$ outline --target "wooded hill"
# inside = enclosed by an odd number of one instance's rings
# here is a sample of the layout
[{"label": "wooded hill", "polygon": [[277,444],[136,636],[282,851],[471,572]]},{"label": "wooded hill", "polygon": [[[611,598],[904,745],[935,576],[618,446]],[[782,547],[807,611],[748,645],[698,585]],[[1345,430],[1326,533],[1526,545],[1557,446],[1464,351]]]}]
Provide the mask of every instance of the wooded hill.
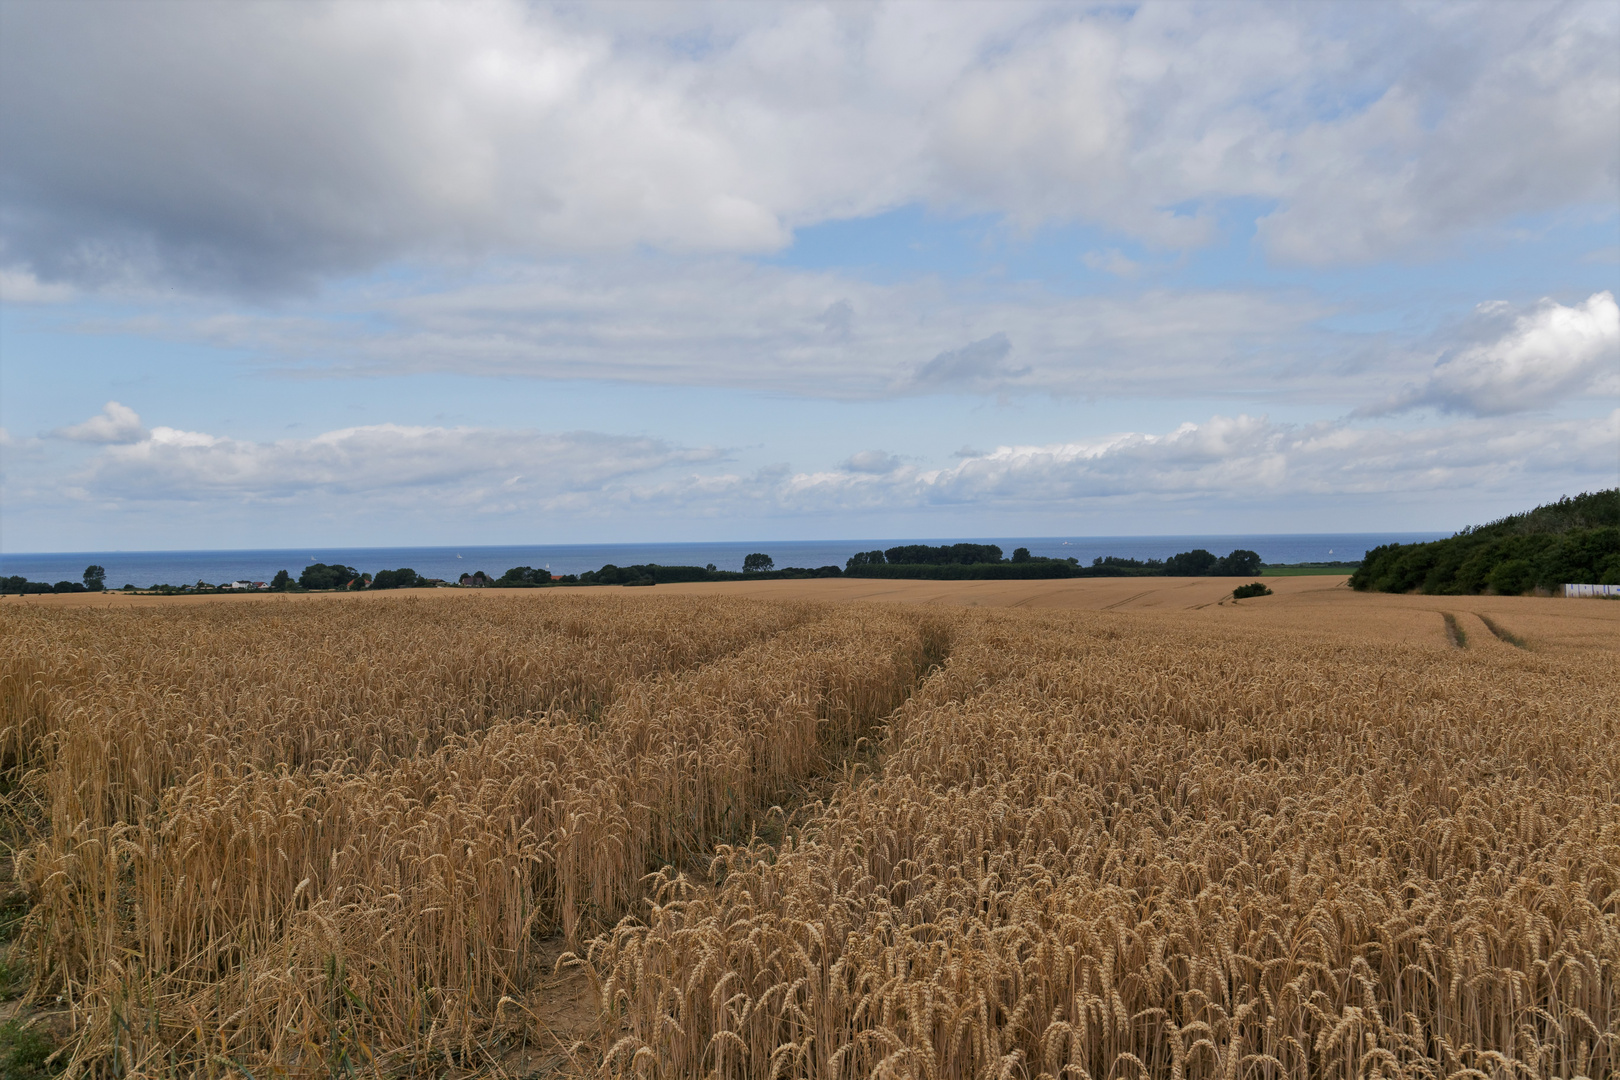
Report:
[{"label": "wooded hill", "polygon": [[1384,545],[1370,550],[1349,582],[1355,589],[1388,592],[1418,591],[1429,594],[1521,594],[1536,589],[1554,590],[1566,583],[1620,584],[1620,489],[1609,489],[1570,497],[1463,531],[1445,539],[1426,543]]}]

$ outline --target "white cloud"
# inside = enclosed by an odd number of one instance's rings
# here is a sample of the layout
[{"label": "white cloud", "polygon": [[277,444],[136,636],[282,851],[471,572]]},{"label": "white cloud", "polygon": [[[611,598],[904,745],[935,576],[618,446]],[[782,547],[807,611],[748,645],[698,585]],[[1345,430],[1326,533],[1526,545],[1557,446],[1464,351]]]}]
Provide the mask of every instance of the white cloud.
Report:
[{"label": "white cloud", "polygon": [[1082,261],[1090,268],[1103,271],[1122,278],[1135,278],[1141,274],[1142,266],[1137,262],[1125,256],[1117,249],[1109,249],[1105,251],[1089,251],[1082,256]]},{"label": "white cloud", "polygon": [[1429,405],[1446,411],[1498,416],[1545,407],[1581,394],[1620,395],[1620,309],[1612,293],[1605,290],[1570,308],[1547,299],[1532,311],[1512,318],[1509,305],[1494,302],[1480,305],[1479,316],[1489,324],[1511,317],[1511,325],[1492,340],[1454,350],[1436,364],[1428,379],[1379,405],[1375,413]]},{"label": "white cloud", "polygon": [[881,475],[891,473],[901,467],[901,459],[890,453],[879,450],[865,450],[854,454],[844,462],[842,467],[850,472]]},{"label": "white cloud", "polygon": [[715,459],[716,450],[675,447],[658,440],[579,432],[563,433],[475,428],[418,427],[384,424],[335,430],[310,439],[254,442],[158,426],[142,441],[105,450],[78,481],[87,491],[124,500],[270,500],[333,495],[369,500],[430,499],[436,506],[482,507],[537,504],[574,493],[593,491],[632,475]]},{"label": "white cloud", "polygon": [[65,302],[73,297],[74,289],[62,283],[43,283],[27,268],[0,268],[0,304],[21,305],[44,304]]},{"label": "white cloud", "polygon": [[773,495],[785,506],[803,510],[962,506],[1001,510],[1092,506],[1120,500],[1264,505],[1300,495],[1337,497],[1497,490],[1528,477],[1536,485],[1582,481],[1598,486],[1612,481],[1615,447],[1620,444],[1620,409],[1601,419],[1527,425],[1496,420],[1473,420],[1441,427],[1406,429],[1326,423],[1293,426],[1250,416],[1214,417],[1202,424],[1186,423],[1165,434],[1129,433],[1070,443],[1003,447],[965,458],[945,470],[904,466],[880,476],[853,469],[795,474],[780,482]]},{"label": "white cloud", "polygon": [[536,260],[577,251],[762,252],[782,247],[796,227],[913,204],[1002,215],[1025,226],[1078,219],[1169,247],[1206,242],[1223,199],[1272,201],[1260,235],[1277,256],[1326,264],[1429,251],[1459,234],[1570,205],[1611,207],[1620,161],[1613,129],[1620,101],[1612,4],[1379,6],[1145,4],[1134,8],[996,4],[825,6],[802,4],[539,7],[493,0],[471,4],[125,5],[12,5],[0,44],[0,144],[6,257],[45,281],[180,280],[202,289],[289,290],[398,259],[456,264],[497,252]]},{"label": "white cloud", "polygon": [[55,436],[73,441],[104,444],[133,443],[148,438],[148,433],[141,423],[139,415],[132,409],[116,401],[108,401],[101,413],[79,424],[69,426],[52,432]]},{"label": "white cloud", "polygon": [[6,428],[0,426],[0,451],[5,451],[5,457],[8,461],[19,454],[34,455],[41,449],[41,440],[35,438],[19,437],[14,435]]},{"label": "white cloud", "polygon": [[1510,218],[1579,204],[1611,212],[1620,175],[1620,67],[1612,61],[1620,42],[1620,12],[1610,3],[1445,6],[1404,13],[1402,32],[1412,36],[1396,50],[1409,63],[1367,106],[1331,120],[1313,119],[1288,139],[1278,169],[1281,205],[1259,225],[1259,234],[1275,256],[1316,266],[1423,252],[1471,228],[1504,228]]},{"label": "white cloud", "polygon": [[308,516],[338,515],[344,520],[417,520],[425,510],[566,529],[587,521],[746,520],[910,515],[909,519],[993,520],[1005,514],[1073,521],[1086,514],[1129,507],[1228,513],[1235,507],[1268,512],[1299,501],[1376,506],[1384,500],[1501,496],[1532,500],[1612,483],[1620,410],[1598,419],[1531,422],[1485,417],[1418,429],[1359,423],[1286,424],[1244,414],[1182,424],[1162,433],[1132,432],[1039,445],[1005,445],[986,452],[966,451],[947,467],[925,466],[882,450],[859,450],[834,468],[802,471],[779,465],[742,470],[716,450],[599,433],[380,425],[334,431],[309,439],[256,442],[156,426],[141,443],[107,446],[78,475],[31,473],[25,484],[8,478],[8,513],[71,502],[114,508],[121,516],[182,501],[190,514],[281,513],[293,502]]}]

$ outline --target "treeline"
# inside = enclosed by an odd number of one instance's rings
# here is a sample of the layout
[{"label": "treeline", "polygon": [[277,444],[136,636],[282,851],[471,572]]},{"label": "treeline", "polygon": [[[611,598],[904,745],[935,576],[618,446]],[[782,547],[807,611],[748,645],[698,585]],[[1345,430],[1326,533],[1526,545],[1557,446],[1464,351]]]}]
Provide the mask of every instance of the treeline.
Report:
[{"label": "treeline", "polygon": [[[1200,548],[1164,560],[1100,557],[1087,566],[1075,560],[1032,555],[1027,548],[1019,547],[1006,559],[999,545],[959,543],[939,546],[911,544],[857,553],[841,568],[835,565],[776,568],[768,553],[751,553],[745,558],[742,572],[719,570],[712,563],[702,567],[641,564],[621,567],[610,563],[595,571],[553,576],[548,569],[523,566],[510,568],[497,579],[479,569],[452,582],[422,576],[410,567],[366,573],[344,564],[311,563],[295,579],[283,568],[269,582],[151,586],[147,591],[168,594],[233,591],[245,587],[277,592],[386,590],[457,585],[472,587],[525,588],[561,586],[640,586],[678,583],[839,577],[931,579],[935,580],[1067,578],[1137,576],[1256,576],[1263,566],[1257,552],[1238,549],[1222,557]],[[0,578],[0,592],[33,593],[94,591],[104,588],[102,567],[87,567],[84,582],[32,583],[21,577]]]},{"label": "treeline", "polygon": [[44,582],[31,582],[23,575],[0,576],[0,594],[39,594],[101,592],[105,590],[105,569],[98,565],[91,565],[86,568],[79,583],[67,579],[53,584]]},{"label": "treeline", "polygon": [[1425,543],[1383,545],[1368,552],[1349,584],[1359,590],[1457,595],[1489,592],[1514,596],[1534,590],[1554,590],[1565,584],[1620,584],[1620,489],[1609,489],[1570,497],[1460,532],[1449,538]]},{"label": "treeline", "polygon": [[[410,568],[380,571],[375,574],[361,573],[352,567],[333,564],[314,563],[304,568],[296,584],[301,590],[362,589],[391,589],[435,586],[444,583],[439,580],[425,578]],[[287,591],[293,586],[289,574],[284,570],[278,572],[270,586],[274,591]]]},{"label": "treeline", "polygon": [[554,581],[546,570],[535,571],[527,567],[513,568],[500,578],[489,582],[494,587],[532,587],[546,585],[609,585],[632,586],[697,582],[819,578],[840,576],[842,572],[836,565],[808,568],[791,567],[776,569],[768,555],[749,555],[757,568],[740,572],[718,570],[712,563],[704,567],[638,564],[622,567],[612,564],[605,565],[599,570],[559,576]]},{"label": "treeline", "polygon": [[279,571],[268,585],[271,591],[370,590],[429,587],[445,584],[442,580],[426,578],[410,568],[380,570],[375,574],[359,572],[353,567],[336,564],[313,563],[303,569],[295,583],[286,569]]},{"label": "treeline", "polygon": [[0,577],[0,594],[31,594],[76,593],[89,592],[102,590],[91,589],[83,583],[65,580],[54,583],[29,581],[24,575]]},{"label": "treeline", "polygon": [[1010,559],[1004,559],[1000,546],[962,543],[942,546],[906,545],[856,554],[846,563],[845,575],[858,577],[945,580],[991,579],[1028,579],[1139,576],[1255,576],[1261,572],[1262,562],[1258,553],[1239,548],[1222,557],[1201,548],[1176,554],[1167,559],[1136,559],[1113,556],[1099,557],[1084,566],[1076,558],[1062,559],[1032,555],[1027,548],[1016,548]]}]

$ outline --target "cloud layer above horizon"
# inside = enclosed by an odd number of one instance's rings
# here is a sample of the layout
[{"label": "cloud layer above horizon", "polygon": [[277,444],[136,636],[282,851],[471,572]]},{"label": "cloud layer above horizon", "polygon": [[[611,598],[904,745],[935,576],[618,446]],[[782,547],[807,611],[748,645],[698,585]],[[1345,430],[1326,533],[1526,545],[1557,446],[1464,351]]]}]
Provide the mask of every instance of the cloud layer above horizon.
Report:
[{"label": "cloud layer above horizon", "polygon": [[1405,503],[1371,527],[1452,527],[1620,475],[1620,67],[1620,11],[1606,3],[1375,5],[1213,4],[536,5],[492,3],[6,4],[0,36],[0,502],[5,550],[108,544],[129,528],[154,544],[167,527],[228,546],[268,522],[295,535],[298,499],[347,501],[360,531],[332,539],[405,543],[445,525],[411,516],[422,498],[467,509],[506,537],[561,539],[649,529],[688,536],[729,527],[787,536],[830,520],[989,536],[1010,513],[1024,529],[1124,531],[1176,521],[1241,526],[1235,507],[1312,532]]}]

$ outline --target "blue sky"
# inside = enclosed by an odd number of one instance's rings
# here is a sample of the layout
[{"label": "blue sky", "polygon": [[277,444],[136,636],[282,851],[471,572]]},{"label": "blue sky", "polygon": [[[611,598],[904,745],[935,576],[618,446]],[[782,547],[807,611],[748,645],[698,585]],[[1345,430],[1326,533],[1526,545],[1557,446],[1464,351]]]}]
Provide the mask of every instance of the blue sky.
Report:
[{"label": "blue sky", "polygon": [[1448,530],[1620,479],[1620,21],[1613,5],[994,5],[48,4],[0,2],[0,550],[1018,535]]}]

